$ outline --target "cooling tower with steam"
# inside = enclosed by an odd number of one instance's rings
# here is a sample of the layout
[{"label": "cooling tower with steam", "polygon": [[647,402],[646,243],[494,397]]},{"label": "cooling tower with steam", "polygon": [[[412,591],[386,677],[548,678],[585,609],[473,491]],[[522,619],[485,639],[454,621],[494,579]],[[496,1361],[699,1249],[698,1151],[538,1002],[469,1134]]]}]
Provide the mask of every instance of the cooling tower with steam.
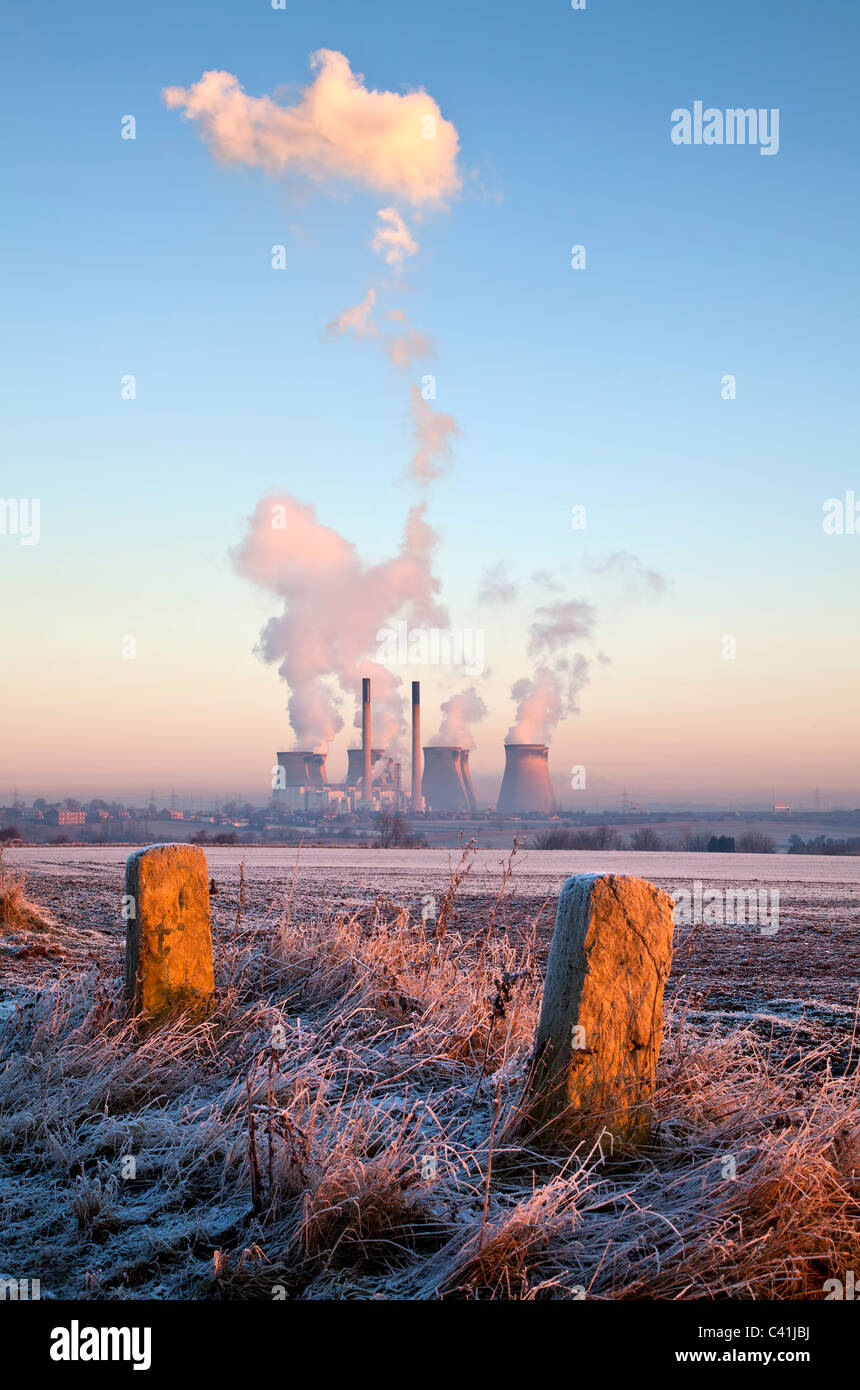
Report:
[{"label": "cooling tower with steam", "polygon": [[497,805],[497,812],[505,814],[541,813],[552,815],[556,813],[556,804],[548,767],[548,746],[543,744],[512,743],[505,745],[506,763]]},{"label": "cooling tower with steam", "polygon": [[457,746],[424,746],[424,764],[421,788],[425,806],[437,815],[461,812],[471,812],[474,808],[474,795],[471,790],[471,781],[464,781],[462,757],[466,756],[466,776],[468,779],[468,752]]},{"label": "cooling tower with steam", "polygon": [[[351,788],[356,788],[361,785],[363,776],[363,751],[361,747],[347,749],[348,765],[346,780],[346,785]],[[372,769],[384,755],[384,750],[374,747],[371,751],[371,763]]]},{"label": "cooling tower with steam", "polygon": [[322,753],[309,753],[308,758],[308,785],[316,787],[324,787],[328,782],[326,767],[326,755]]},{"label": "cooling tower with steam", "polygon": [[277,753],[277,763],[283,770],[284,776],[283,780],[286,787],[324,787],[328,782],[326,767],[326,754],[292,750]]}]

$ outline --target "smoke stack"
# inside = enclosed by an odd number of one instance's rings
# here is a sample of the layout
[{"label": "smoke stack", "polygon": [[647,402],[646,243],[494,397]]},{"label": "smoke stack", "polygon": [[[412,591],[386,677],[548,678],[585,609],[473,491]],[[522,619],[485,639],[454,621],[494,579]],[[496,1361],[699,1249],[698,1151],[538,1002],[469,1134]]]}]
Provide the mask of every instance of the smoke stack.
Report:
[{"label": "smoke stack", "polygon": [[412,681],[412,742],[411,801],[413,813],[420,813],[423,809],[421,766],[420,722],[420,681]]},{"label": "smoke stack", "polygon": [[543,744],[512,743],[505,745],[506,765],[496,809],[503,814],[532,813],[556,814],[556,803],[549,775],[548,760],[548,746]]},{"label": "smoke stack", "polygon": [[469,794],[463,780],[461,757],[463,750],[457,747],[424,746],[424,769],[422,781],[422,789],[425,805],[435,813],[440,814],[471,811],[471,806]]},{"label": "smoke stack", "polygon": [[477,808],[476,800],[471,780],[469,764],[469,750],[462,747],[459,751],[459,762],[460,778],[465,790],[470,809],[473,814],[476,812]]},{"label": "smoke stack", "polygon": [[371,768],[372,764],[371,731],[370,678],[362,678],[362,797],[366,802],[371,800]]}]

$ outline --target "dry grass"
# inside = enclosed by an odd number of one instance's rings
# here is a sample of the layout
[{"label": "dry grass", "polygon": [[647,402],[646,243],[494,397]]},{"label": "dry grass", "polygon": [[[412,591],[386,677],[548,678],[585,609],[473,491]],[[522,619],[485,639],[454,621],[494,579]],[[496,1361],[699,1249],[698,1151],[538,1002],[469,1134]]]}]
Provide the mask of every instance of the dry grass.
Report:
[{"label": "dry grass", "polygon": [[18,875],[6,868],[3,862],[3,850],[0,848],[0,930],[12,931],[21,930],[25,931],[46,929],[51,923],[25,897],[23,875]]},{"label": "dry grass", "polygon": [[273,1298],[822,1298],[824,1281],[857,1266],[860,1259],[860,1108],[856,1069],[834,1078],[823,1055],[770,1054],[751,1032],[700,1036],[677,1011],[666,1027],[653,1148],[633,1161],[614,1158],[603,1143],[561,1159],[499,1139],[527,1068],[542,984],[533,933],[508,935],[502,906],[487,914],[486,931],[462,935],[451,912],[441,933],[400,906],[381,900],[363,911],[261,921],[240,913],[216,944],[217,1000],[206,1021],[141,1033],[123,1017],[120,982],[94,973],[62,976],[0,1029],[0,1266],[61,1296]]}]

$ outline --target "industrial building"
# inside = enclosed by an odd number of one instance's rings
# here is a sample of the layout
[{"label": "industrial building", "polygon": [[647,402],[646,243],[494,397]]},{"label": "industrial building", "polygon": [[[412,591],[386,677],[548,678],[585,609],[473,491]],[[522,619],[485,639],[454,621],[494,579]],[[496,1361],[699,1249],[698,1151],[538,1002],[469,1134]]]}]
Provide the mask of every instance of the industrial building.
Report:
[{"label": "industrial building", "polygon": [[[469,749],[462,747],[429,744],[423,747],[423,773],[421,762],[420,682],[412,681],[412,757],[410,797],[402,788],[401,765],[372,743],[371,679],[362,678],[362,746],[347,750],[348,763],[344,782],[328,781],[325,753],[297,750],[277,753],[278,779],[274,794],[275,805],[285,810],[313,812],[323,815],[355,811],[410,810],[414,814],[425,812],[438,816],[477,814],[477,806],[469,768]],[[514,743],[505,745],[506,764],[497,803],[497,812],[507,815],[556,815],[556,802],[549,773],[547,744]]]},{"label": "industrial building", "polygon": [[307,812],[324,816],[364,810],[402,809],[404,800],[401,785],[401,765],[386,755],[383,749],[371,748],[370,680],[366,677],[362,683],[362,746],[347,750],[348,763],[345,781],[332,783],[328,778],[326,753],[292,750],[277,753],[278,776],[273,796],[277,808],[290,812]]}]

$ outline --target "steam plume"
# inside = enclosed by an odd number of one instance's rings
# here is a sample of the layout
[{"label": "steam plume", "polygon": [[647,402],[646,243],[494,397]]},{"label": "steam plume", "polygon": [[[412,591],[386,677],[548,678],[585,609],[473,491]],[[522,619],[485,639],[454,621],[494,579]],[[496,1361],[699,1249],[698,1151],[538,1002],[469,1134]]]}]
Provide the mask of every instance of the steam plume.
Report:
[{"label": "steam plume", "polygon": [[406,94],[368,89],[342,53],[322,48],[310,57],[315,76],[296,103],[284,107],[270,97],[248,97],[233,73],[210,70],[188,89],[172,86],[161,93],[168,108],[181,110],[187,119],[198,123],[203,138],[219,161],[261,167],[273,176],[293,169],[320,183],[342,181],[398,196],[416,207],[441,205],[457,193],[463,183],[457,167],[458,138],[455,126],[443,118],[435,100],[422,90]]},{"label": "steam plume", "polygon": [[420,482],[427,483],[442,474],[441,462],[450,456],[453,438],[460,432],[453,415],[438,412],[424,399],[418,386],[411,384],[410,395],[415,443],[416,447],[408,471],[410,476]]},{"label": "steam plume", "polygon": [[511,604],[518,596],[518,586],[509,579],[504,561],[499,561],[495,565],[487,567],[482,574],[479,587],[478,598],[478,603],[494,604],[498,603]]},{"label": "steam plume", "polygon": [[627,591],[631,593],[644,590],[656,595],[667,591],[667,582],[662,574],[646,567],[639,557],[627,551],[619,551],[611,554],[601,561],[588,563],[593,573],[606,574],[617,573],[625,578]]},{"label": "steam plume", "polygon": [[487,706],[473,686],[466,690],[454,695],[442,704],[443,720],[438,733],[429,740],[430,745],[448,747],[453,746],[471,749],[475,746],[470,725],[484,718],[489,712]]},{"label": "steam plume", "polygon": [[400,680],[368,656],[375,651],[377,630],[401,617],[416,625],[447,625],[447,614],[437,600],[439,582],[431,573],[436,536],[424,519],[424,504],[410,509],[399,550],[392,559],[366,566],[350,541],[318,521],[314,508],[285,493],[268,495],[258,503],[245,536],[231,556],[237,571],[283,601],[283,612],[265,623],[257,649],[265,660],[279,663],[279,673],[290,687],[288,710],[298,747],[323,750],[345,724],[339,708],[343,696],[355,700],[362,675],[372,676],[374,701],[374,740],[389,747],[405,729]]},{"label": "steam plume", "polygon": [[582,600],[559,600],[539,607],[530,628],[528,654],[539,663],[532,677],[518,679],[512,687],[511,696],[517,703],[516,718],[506,737],[506,743],[548,743],[557,724],[569,714],[579,713],[579,696],[589,677],[589,663],[580,653],[568,655],[566,649],[572,639],[591,638],[596,615],[592,605]]},{"label": "steam plume", "polygon": [[383,252],[387,264],[398,268],[406,257],[416,254],[419,247],[399,213],[392,206],[379,210],[378,215],[381,225],[377,229],[372,244],[374,250]]},{"label": "steam plume", "polygon": [[578,600],[555,601],[538,608],[536,620],[531,624],[528,648],[529,655],[535,658],[552,656],[571,638],[586,638],[591,637],[596,614],[594,607],[586,601]]},{"label": "steam plume", "polygon": [[539,666],[532,677],[518,679],[511,688],[511,696],[517,703],[516,720],[506,735],[505,743],[549,743],[556,726],[566,715],[579,712],[578,695],[588,680],[588,662],[580,653],[571,658],[558,660],[553,670],[546,666]]},{"label": "steam plume", "polygon": [[338,337],[350,332],[357,337],[377,336],[377,328],[372,316],[377,297],[375,289],[370,287],[363,301],[344,310],[326,326],[326,335],[330,337]]},{"label": "steam plume", "polygon": [[[392,363],[400,369],[408,369],[414,360],[435,356],[435,340],[430,336],[424,334],[408,325],[401,333],[386,335],[385,348]],[[405,321],[405,315],[401,315],[401,321]]]}]

